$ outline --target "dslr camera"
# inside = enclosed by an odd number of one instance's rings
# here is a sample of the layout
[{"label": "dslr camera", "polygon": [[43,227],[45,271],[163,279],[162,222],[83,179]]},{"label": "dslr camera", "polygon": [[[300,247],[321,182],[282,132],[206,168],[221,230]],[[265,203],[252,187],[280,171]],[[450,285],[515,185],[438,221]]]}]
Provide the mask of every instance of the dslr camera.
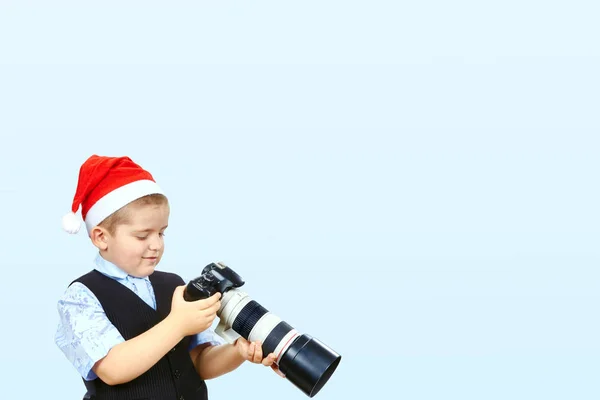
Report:
[{"label": "dslr camera", "polygon": [[240,336],[249,341],[261,341],[263,356],[273,353],[277,355],[276,364],[285,377],[304,393],[311,398],[319,392],[333,374],[341,360],[341,356],[316,338],[306,334],[301,334],[290,325],[266,309],[239,289],[245,283],[239,275],[223,263],[211,263],[204,268],[201,275],[187,284],[184,294],[185,301],[193,301],[207,298],[218,292],[222,293],[220,310],[216,313],[220,320],[215,332],[232,344]]}]

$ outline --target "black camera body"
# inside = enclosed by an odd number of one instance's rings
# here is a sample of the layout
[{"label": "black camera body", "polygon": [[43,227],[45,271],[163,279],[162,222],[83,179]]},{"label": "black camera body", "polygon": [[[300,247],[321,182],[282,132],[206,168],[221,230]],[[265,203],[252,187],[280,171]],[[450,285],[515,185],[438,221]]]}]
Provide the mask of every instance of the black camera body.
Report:
[{"label": "black camera body", "polygon": [[239,275],[223,263],[209,263],[202,271],[201,275],[189,282],[184,293],[184,299],[188,301],[194,301],[208,298],[220,291],[222,295],[230,289],[241,287],[245,283]]}]

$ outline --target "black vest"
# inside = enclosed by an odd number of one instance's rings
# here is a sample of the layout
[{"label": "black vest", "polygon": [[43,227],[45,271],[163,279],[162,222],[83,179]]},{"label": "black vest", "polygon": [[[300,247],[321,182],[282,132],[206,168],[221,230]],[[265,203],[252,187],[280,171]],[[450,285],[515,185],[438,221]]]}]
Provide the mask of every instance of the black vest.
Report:
[{"label": "black vest", "polygon": [[[189,354],[190,337],[186,337],[180,342],[147,371],[132,381],[122,384],[109,386],[99,378],[84,382],[92,399],[99,400],[207,400],[207,387],[196,371]],[[162,321],[170,312],[173,293],[176,287],[184,284],[182,278],[175,274],[156,271],[149,277],[155,293],[157,311],[147,305],[143,300],[127,287],[95,270],[73,281],[83,284],[95,294],[101,304],[108,318],[126,340],[136,337]]]}]

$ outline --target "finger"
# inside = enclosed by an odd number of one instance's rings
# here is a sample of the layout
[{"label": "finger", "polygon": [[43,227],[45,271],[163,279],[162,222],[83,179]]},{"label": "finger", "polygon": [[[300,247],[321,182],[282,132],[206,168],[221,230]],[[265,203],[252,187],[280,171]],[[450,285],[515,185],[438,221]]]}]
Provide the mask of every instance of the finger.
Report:
[{"label": "finger", "polygon": [[208,307],[203,308],[199,308],[199,311],[203,311],[204,313],[208,313],[208,314],[212,313],[216,313],[220,309],[221,303],[219,302],[216,303]]},{"label": "finger", "polygon": [[208,298],[203,300],[207,305],[208,306],[209,306],[219,301],[221,297],[221,293],[219,292],[217,292]]},{"label": "finger", "polygon": [[280,376],[283,378],[285,378],[285,374],[282,373],[279,369],[276,364],[272,364],[274,365],[271,365],[271,367],[273,370],[275,372]]},{"label": "finger", "polygon": [[220,292],[216,292],[216,293],[209,297],[204,299],[197,300],[197,302],[201,302],[208,305],[211,305],[218,301],[221,297],[221,293]]},{"label": "finger", "polygon": [[254,342],[255,350],[253,362],[257,363],[261,363],[263,357],[262,356],[262,348],[260,342],[256,341],[258,342]]},{"label": "finger", "polygon": [[216,312],[220,309],[221,305],[221,302],[219,301],[215,303],[211,308],[212,311],[213,309],[215,313]]},{"label": "finger", "polygon": [[203,317],[208,318],[218,314],[218,312],[219,308],[211,307],[211,308],[200,310],[197,311],[203,316]]},{"label": "finger", "polygon": [[255,348],[254,343],[250,343],[247,350],[247,359],[251,361],[253,360]]},{"label": "finger", "polygon": [[211,323],[212,323],[212,322],[216,317],[216,313],[212,313],[206,316],[206,320]]},{"label": "finger", "polygon": [[274,363],[276,359],[276,355],[273,353],[271,353],[271,354],[263,359],[262,364],[266,366],[270,366]]},{"label": "finger", "polygon": [[220,292],[215,293],[215,294],[208,298],[199,300],[196,301],[196,305],[197,305],[199,309],[206,309],[219,302],[221,296]]}]

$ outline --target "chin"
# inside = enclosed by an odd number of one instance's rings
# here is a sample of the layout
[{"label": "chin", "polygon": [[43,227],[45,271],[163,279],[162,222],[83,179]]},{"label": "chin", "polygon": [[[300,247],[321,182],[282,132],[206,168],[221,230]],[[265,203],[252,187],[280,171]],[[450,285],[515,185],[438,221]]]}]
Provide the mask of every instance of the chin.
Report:
[{"label": "chin", "polygon": [[148,271],[153,272],[155,269],[157,265],[158,264],[152,264],[154,265],[150,265],[143,267],[144,272],[145,271]]},{"label": "chin", "polygon": [[142,277],[146,277],[150,275],[155,271],[156,265],[156,264],[152,265],[144,265],[140,266],[137,270],[139,276]]},{"label": "chin", "polygon": [[153,268],[150,270],[149,271],[146,267],[145,269],[139,271],[137,275],[138,278],[144,278],[148,277],[153,274],[154,270],[154,268]]}]

